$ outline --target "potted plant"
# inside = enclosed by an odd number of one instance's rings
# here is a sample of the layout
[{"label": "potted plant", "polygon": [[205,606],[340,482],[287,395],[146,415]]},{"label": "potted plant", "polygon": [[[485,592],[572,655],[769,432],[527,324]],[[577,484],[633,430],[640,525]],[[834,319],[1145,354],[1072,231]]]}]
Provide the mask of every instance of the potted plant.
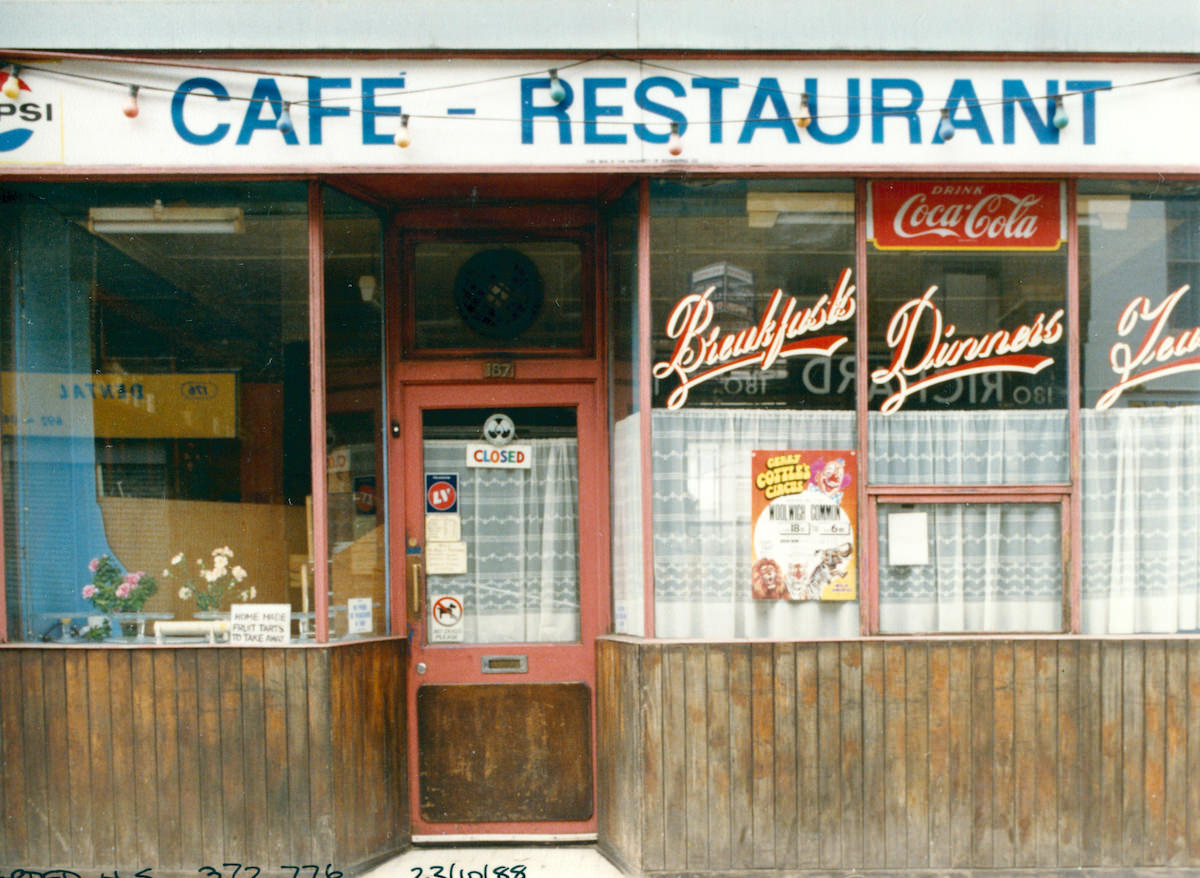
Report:
[{"label": "potted plant", "polygon": [[242,587],[249,574],[241,566],[232,563],[234,552],[227,546],[212,549],[211,556],[211,566],[206,567],[203,559],[196,559],[197,579],[187,578],[188,567],[183,552],[172,557],[169,567],[162,574],[164,580],[182,576],[187,577],[179,587],[177,594],[180,599],[194,601],[198,612],[209,613],[222,611],[224,602],[235,597],[242,601],[250,601],[258,594],[253,586]]},{"label": "potted plant", "polygon": [[120,620],[119,614],[140,612],[149,598],[156,593],[158,587],[155,579],[141,571],[127,572],[110,556],[106,554],[91,560],[88,565],[93,580],[83,586],[82,596],[92,602],[93,606],[107,617],[103,624],[89,629],[86,636],[93,640],[102,640],[114,633],[110,619],[116,619],[118,631],[131,634],[136,627],[133,623]]}]

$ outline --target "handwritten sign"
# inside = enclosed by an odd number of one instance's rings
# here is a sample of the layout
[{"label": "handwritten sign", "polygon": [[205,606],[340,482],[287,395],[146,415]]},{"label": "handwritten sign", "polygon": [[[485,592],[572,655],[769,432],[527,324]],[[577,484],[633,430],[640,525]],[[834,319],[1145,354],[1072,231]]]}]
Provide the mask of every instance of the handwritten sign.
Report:
[{"label": "handwritten sign", "polygon": [[261,645],[287,644],[290,639],[291,606],[287,604],[233,604],[230,609],[230,644]]},{"label": "handwritten sign", "polygon": [[1096,410],[1110,408],[1127,388],[1172,375],[1200,369],[1200,327],[1187,328],[1175,334],[1169,333],[1171,313],[1190,289],[1190,285],[1184,285],[1169,294],[1159,305],[1154,305],[1148,297],[1138,296],[1127,305],[1117,321],[1117,335],[1123,338],[1131,336],[1140,325],[1144,329],[1135,346],[1124,341],[1114,342],[1109,353],[1110,364],[1120,380],[1097,399]]},{"label": "handwritten sign", "polygon": [[855,286],[850,283],[851,270],[847,268],[841,272],[832,294],[824,294],[808,307],[776,288],[756,326],[723,333],[720,325],[713,325],[717,310],[711,298],[716,286],[682,297],[667,318],[666,334],[677,342],[670,358],[653,365],[652,373],[657,379],[678,378],[679,384],[667,399],[667,408],[675,409],[683,406],[692,387],[727,373],[747,367],[757,367],[764,372],[781,359],[805,356],[830,357],[850,339],[842,334],[812,335],[817,331],[852,319],[856,311]]}]

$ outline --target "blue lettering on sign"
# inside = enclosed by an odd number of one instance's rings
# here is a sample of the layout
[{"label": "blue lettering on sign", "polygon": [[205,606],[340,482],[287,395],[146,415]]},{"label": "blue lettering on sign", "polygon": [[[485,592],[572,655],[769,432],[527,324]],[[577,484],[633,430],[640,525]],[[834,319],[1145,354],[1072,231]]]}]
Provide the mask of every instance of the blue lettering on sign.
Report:
[{"label": "blue lettering on sign", "polygon": [[[634,140],[649,144],[666,144],[673,123],[682,135],[695,120],[709,144],[726,143],[726,120],[738,125],[737,144],[747,145],[770,134],[790,145],[799,145],[805,133],[815,143],[838,146],[863,136],[864,118],[870,116],[870,143],[942,144],[936,124],[922,136],[922,115],[935,119],[921,83],[908,77],[846,78],[835,85],[810,76],[797,83],[781,83],[778,77],[762,76],[750,91],[739,77],[679,77],[659,74],[636,80],[616,76],[559,78],[564,98],[556,103],[550,96],[552,82],[549,76],[522,77],[519,81],[520,143],[525,144],[623,146]],[[941,106],[959,133],[972,132],[980,145],[995,145],[997,123],[1002,144],[1016,144],[1021,126],[1040,144],[1058,145],[1061,131],[1053,125],[1054,96],[1061,93],[1078,101],[1082,144],[1096,144],[1097,93],[1112,88],[1111,80],[1065,80],[1061,92],[1057,78],[1031,88],[1023,79],[1000,80],[1001,107],[986,112],[974,79],[954,79]],[[307,144],[321,147],[329,130],[356,113],[339,98],[357,98],[363,145],[392,145],[396,122],[403,112],[396,93],[406,88],[406,75],[355,79],[346,76],[310,77],[306,83]],[[203,121],[188,107],[198,103],[223,105],[235,101],[227,87],[215,78],[201,76],[183,80],[172,96],[170,111],[175,133],[186,143],[203,147],[225,141],[233,129],[233,120]],[[287,146],[301,144],[300,129],[281,131],[276,127],[285,101],[275,78],[258,78],[242,112],[235,144],[247,145],[258,136],[280,137]],[[7,116],[30,121],[52,120],[53,107],[47,104],[0,104],[0,121]],[[33,134],[28,128],[0,132],[0,153],[18,148]],[[809,95],[810,124],[802,129],[794,122],[795,107],[802,92]],[[690,119],[683,106],[698,99],[705,109],[695,111],[708,121]],[[573,125],[580,125],[582,141],[574,140]],[[869,86],[869,107],[862,91]],[[642,115],[627,122],[635,109]],[[468,111],[451,109],[450,115]]]},{"label": "blue lettering on sign", "polygon": [[185,124],[183,112],[186,99],[192,92],[201,91],[207,92],[220,103],[230,101],[229,93],[221,83],[208,77],[197,77],[188,80],[181,84],[172,97],[171,108],[172,122],[177,134],[186,142],[196,145],[210,145],[218,142],[224,138],[230,129],[229,123],[220,123],[207,133],[196,133]]}]

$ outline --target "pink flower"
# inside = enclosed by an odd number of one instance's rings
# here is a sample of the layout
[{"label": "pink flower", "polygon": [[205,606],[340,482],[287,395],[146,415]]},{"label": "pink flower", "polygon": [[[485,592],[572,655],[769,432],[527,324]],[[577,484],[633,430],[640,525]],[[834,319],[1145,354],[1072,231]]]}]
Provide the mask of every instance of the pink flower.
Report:
[{"label": "pink flower", "polygon": [[98,590],[93,584],[86,584],[82,590],[82,597],[86,599],[91,599],[97,594]]},{"label": "pink flower", "polygon": [[116,597],[123,599],[127,598],[132,593],[134,586],[126,580],[121,585],[117,586],[115,593]]},{"label": "pink flower", "polygon": [[89,571],[94,573],[98,570],[100,563],[99,557],[91,559],[88,565]]}]

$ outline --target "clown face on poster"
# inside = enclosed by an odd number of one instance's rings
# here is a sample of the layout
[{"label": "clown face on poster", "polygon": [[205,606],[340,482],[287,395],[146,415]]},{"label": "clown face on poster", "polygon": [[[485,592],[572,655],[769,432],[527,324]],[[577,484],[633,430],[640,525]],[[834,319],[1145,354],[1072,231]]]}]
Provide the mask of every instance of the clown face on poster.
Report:
[{"label": "clown face on poster", "polygon": [[780,451],[756,450],[752,452],[752,501],[753,545],[752,594],[755,599],[781,599],[799,601],[827,600],[831,601],[854,600],[857,592],[855,536],[856,506],[856,456],[852,450],[802,450]]}]

